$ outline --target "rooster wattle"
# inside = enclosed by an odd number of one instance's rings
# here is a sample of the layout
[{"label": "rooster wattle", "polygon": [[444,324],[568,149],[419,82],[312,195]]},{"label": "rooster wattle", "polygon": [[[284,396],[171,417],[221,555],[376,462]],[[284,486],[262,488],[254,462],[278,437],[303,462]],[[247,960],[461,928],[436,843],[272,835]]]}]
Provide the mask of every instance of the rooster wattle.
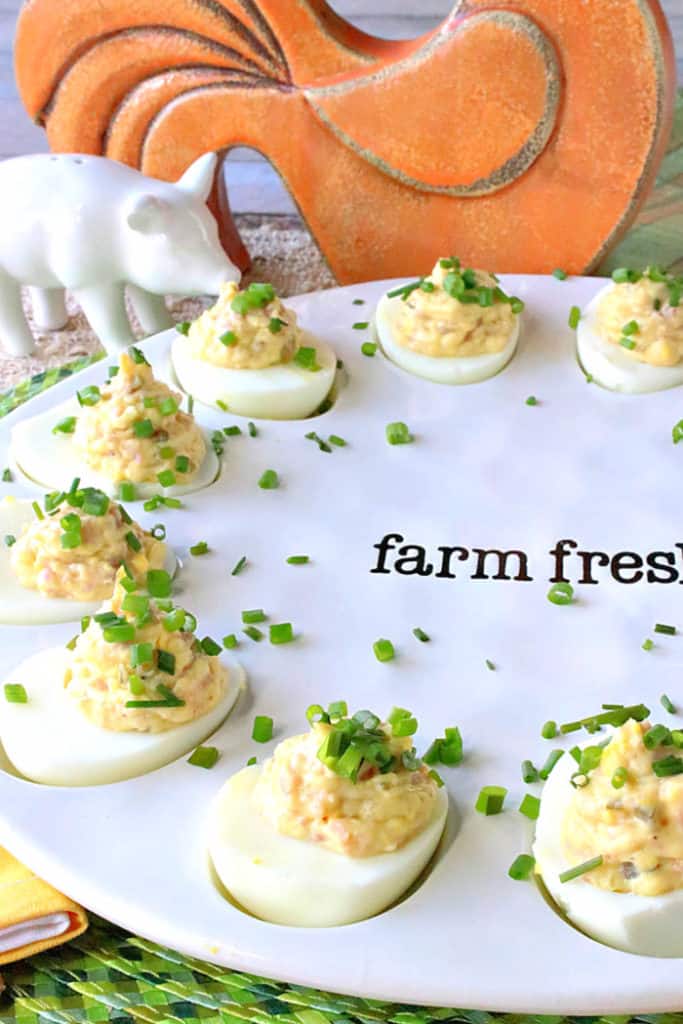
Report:
[{"label": "rooster wattle", "polygon": [[[203,152],[247,145],[263,153],[280,173],[340,283],[426,272],[438,255],[455,251],[468,262],[504,271],[541,272],[560,266],[575,273],[591,268],[631,221],[657,170],[671,127],[675,78],[671,38],[657,0],[459,0],[441,26],[415,41],[391,42],[364,35],[336,15],[324,0],[103,0],[28,0],[20,14],[15,53],[18,84],[28,112],[45,125],[52,150],[105,154],[160,178],[175,179]],[[231,219],[224,188],[215,197],[229,254],[243,264],[246,257]]]}]

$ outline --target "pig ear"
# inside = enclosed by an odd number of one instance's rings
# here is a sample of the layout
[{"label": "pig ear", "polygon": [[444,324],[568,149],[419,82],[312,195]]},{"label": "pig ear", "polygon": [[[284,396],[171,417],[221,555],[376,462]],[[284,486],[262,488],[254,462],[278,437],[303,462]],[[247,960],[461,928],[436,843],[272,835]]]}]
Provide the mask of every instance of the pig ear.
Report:
[{"label": "pig ear", "polygon": [[170,204],[164,200],[151,194],[143,194],[134,198],[129,207],[126,217],[127,222],[130,228],[143,234],[155,234],[162,233],[167,227]]},{"label": "pig ear", "polygon": [[192,163],[176,183],[177,187],[195,197],[201,202],[206,202],[212,188],[217,160],[216,153],[211,152],[203,155]]}]

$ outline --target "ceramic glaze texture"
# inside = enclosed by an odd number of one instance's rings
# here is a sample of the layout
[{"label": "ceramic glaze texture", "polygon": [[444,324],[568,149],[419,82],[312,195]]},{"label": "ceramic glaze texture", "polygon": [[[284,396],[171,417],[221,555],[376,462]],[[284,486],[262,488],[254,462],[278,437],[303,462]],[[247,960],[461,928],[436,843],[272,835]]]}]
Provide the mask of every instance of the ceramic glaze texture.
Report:
[{"label": "ceramic glaze texture", "polygon": [[125,310],[124,293],[126,284],[143,331],[153,333],[172,325],[162,297],[167,293],[217,294],[223,281],[238,279],[239,273],[220,247],[215,221],[205,204],[213,179],[216,157],[212,152],[198,158],[174,184],[152,179],[119,162],[88,155],[40,155],[21,157],[0,164],[0,219],[4,227],[0,239],[0,341],[13,355],[29,354],[33,348],[33,339],[22,309],[20,286],[30,286],[36,323],[44,329],[58,329],[66,324],[65,287],[73,291],[99,340],[111,354],[135,341]]},{"label": "ceramic glaze texture", "polygon": [[[427,271],[438,253],[456,251],[468,264],[536,273],[559,265],[577,272],[595,264],[632,218],[655,173],[670,130],[675,79],[671,39],[657,0],[519,0],[459,0],[439,28],[415,40],[394,43],[367,36],[344,21],[322,0],[225,0],[221,3],[145,0],[138,2],[68,0],[56,10],[51,0],[30,0],[20,17],[16,49],[17,78],[28,113],[45,125],[52,149],[103,152],[161,177],[174,178],[201,152],[248,145],[265,154],[283,177],[336,276],[342,282]],[[223,188],[213,197],[222,218],[222,239],[236,260],[245,261]]]}]

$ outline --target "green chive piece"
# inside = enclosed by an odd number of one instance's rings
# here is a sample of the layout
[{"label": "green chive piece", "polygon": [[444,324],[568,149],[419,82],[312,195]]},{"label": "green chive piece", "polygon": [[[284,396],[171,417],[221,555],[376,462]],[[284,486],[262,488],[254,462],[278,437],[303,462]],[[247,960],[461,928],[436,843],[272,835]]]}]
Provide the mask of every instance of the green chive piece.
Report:
[{"label": "green chive piece", "polygon": [[269,490],[278,488],[280,484],[279,477],[276,471],[272,469],[267,469],[262,475],[259,480],[257,485],[262,489]]},{"label": "green chive piece", "polygon": [[489,659],[485,659],[485,664],[488,670],[490,671],[494,671],[496,670],[496,666],[494,662]]},{"label": "green chive piece", "polygon": [[228,330],[219,336],[219,340],[224,346],[228,347],[236,345],[238,342],[238,338],[235,332]]},{"label": "green chive piece", "polygon": [[154,647],[152,643],[136,643],[131,648],[131,666],[135,667],[147,664],[152,663],[154,655]]},{"label": "green chive piece", "polygon": [[4,542],[5,546],[9,548],[13,546],[16,542],[17,537],[11,534],[7,534],[4,538]]},{"label": "green chive piece", "polygon": [[570,583],[558,582],[552,585],[547,594],[547,598],[551,603],[561,606],[571,604],[574,596],[574,589]]},{"label": "green chive piece", "polygon": [[577,878],[601,866],[603,862],[603,857],[599,855],[563,872],[559,876],[560,882],[564,884]]},{"label": "green chive piece", "polygon": [[317,359],[317,352],[315,348],[311,346],[302,346],[297,349],[293,358],[293,362],[301,368],[313,372],[317,372],[320,368]]},{"label": "green chive piece", "polygon": [[627,337],[628,337],[634,334],[640,333],[640,326],[637,320],[632,320],[625,324],[622,328],[622,334]]},{"label": "green chive piece", "polygon": [[39,520],[44,520],[45,516],[38,502],[33,500],[32,505],[33,512]]},{"label": "green chive piece", "polygon": [[545,763],[539,770],[539,776],[543,781],[547,780],[557,763],[563,755],[564,751],[560,749],[554,749],[548,756]]},{"label": "green chive piece", "polygon": [[556,721],[548,720],[543,726],[541,732],[542,738],[547,739],[552,739],[556,737],[558,732],[558,727]]},{"label": "green chive piece", "polygon": [[143,681],[139,675],[134,673],[130,675],[128,680],[130,692],[135,696],[142,696],[145,692],[145,686]]},{"label": "green chive piece", "polygon": [[575,330],[578,326],[581,319],[581,309],[575,305],[571,307],[568,320],[568,324],[571,329]]},{"label": "green chive piece", "polygon": [[214,657],[218,655],[221,651],[221,645],[215,641],[210,637],[208,636],[203,638],[200,644],[203,652],[209,656]]},{"label": "green chive piece", "polygon": [[537,820],[539,815],[541,801],[536,795],[526,793],[519,806],[519,812],[530,820]]},{"label": "green chive piece", "polygon": [[239,575],[246,565],[247,563],[247,556],[242,556],[235,565],[231,571],[231,575],[234,576]]},{"label": "green chive piece", "polygon": [[185,623],[186,614],[183,609],[179,609],[174,610],[165,616],[162,622],[164,629],[169,632],[182,631]]},{"label": "green chive piece", "polygon": [[533,872],[535,867],[535,859],[532,855],[526,854],[520,854],[515,859],[510,866],[508,870],[508,875],[511,879],[520,881],[528,879]]},{"label": "green chive piece", "polygon": [[658,777],[667,777],[677,775],[683,773],[683,759],[674,755],[668,755],[667,757],[654,761],[652,766],[654,774]]},{"label": "green chive piece", "polygon": [[80,406],[95,406],[101,399],[101,393],[98,387],[94,385],[90,385],[76,392],[76,396]]},{"label": "green chive piece", "polygon": [[119,497],[121,501],[131,502],[136,500],[136,489],[134,483],[127,481],[122,481],[119,485]]},{"label": "green chive piece", "polygon": [[641,646],[643,651],[651,651],[655,645],[651,638],[646,638],[643,642]]},{"label": "green chive piece", "polygon": [[413,440],[413,436],[410,432],[408,426],[403,422],[397,421],[387,425],[385,429],[387,442],[391,445],[399,445],[411,443]]},{"label": "green chive piece", "polygon": [[157,653],[157,669],[169,675],[175,675],[175,656],[170,652],[160,648]]},{"label": "green chive piece", "polygon": [[171,395],[161,400],[158,407],[161,414],[165,416],[174,415],[178,410],[178,405],[176,400]]},{"label": "green chive piece", "polygon": [[654,627],[654,632],[659,634],[672,635],[670,636],[676,635],[677,630],[675,626],[665,624],[657,623]]},{"label": "green chive piece", "polygon": [[224,648],[229,650],[234,648],[238,646],[238,640],[235,634],[233,633],[223,637],[222,642]]},{"label": "green chive piece", "polygon": [[623,788],[628,780],[628,774],[627,769],[623,767],[619,767],[614,772],[611,779],[611,785],[616,789]]},{"label": "green chive piece", "polygon": [[309,556],[305,555],[293,555],[286,558],[286,563],[292,565],[299,565],[308,564],[310,560]]},{"label": "green chive piece", "polygon": [[191,325],[189,321],[183,321],[176,324],[176,329],[181,335],[188,336]]},{"label": "green chive piece", "polygon": [[69,416],[61,420],[53,427],[52,432],[54,434],[72,434],[75,430],[77,419],[75,416]]},{"label": "green chive piece", "polygon": [[560,281],[566,280],[567,276],[567,272],[560,268],[556,268],[552,273],[553,277]]},{"label": "green chive piece", "polygon": [[676,714],[676,707],[668,696],[667,694],[662,694],[660,698],[660,703],[669,714]]},{"label": "green chive piece", "polygon": [[118,622],[107,627],[103,628],[103,637],[106,643],[120,643],[129,644],[133,642],[135,638],[135,627],[133,623],[123,622]]},{"label": "green chive piece", "polygon": [[619,339],[619,344],[623,347],[628,350],[632,350],[636,348],[636,342],[632,339],[627,337],[623,337]]},{"label": "green chive piece", "polygon": [[260,715],[255,717],[252,732],[252,739],[257,742],[262,743],[270,741],[273,735],[273,721],[272,717]]},{"label": "green chive piece", "polygon": [[257,764],[257,759],[254,755],[247,760],[246,765],[247,767],[252,766]]},{"label": "green chive piece", "polygon": [[419,641],[423,643],[430,642],[430,637],[419,627],[415,627],[412,631],[415,638]]},{"label": "green chive piece", "polygon": [[146,438],[151,437],[154,432],[154,425],[150,419],[142,419],[133,422],[133,431],[136,437],[141,438]]},{"label": "green chive piece", "polygon": [[142,546],[141,542],[133,532],[129,531],[125,536],[128,547],[137,552],[141,550]]},{"label": "green chive piece", "polygon": [[530,760],[524,760],[522,763],[521,772],[523,781],[528,784],[538,781],[538,771]]},{"label": "green chive piece", "polygon": [[345,439],[335,434],[331,434],[328,439],[329,443],[337,447],[345,447],[349,444]]},{"label": "green chive piece", "polygon": [[260,642],[263,638],[264,635],[262,631],[255,626],[247,626],[243,631],[249,638],[256,642]]},{"label": "green chive piece", "polygon": [[395,650],[391,641],[380,637],[373,645],[374,654],[378,661],[383,662],[387,662],[391,660],[395,657]]},{"label": "green chive piece", "polygon": [[10,703],[19,703],[24,704],[28,703],[28,696],[25,687],[21,684],[16,684],[8,683],[4,685],[4,692],[5,700]]},{"label": "green chive piece", "polygon": [[250,437],[254,438],[258,436],[258,431],[255,424],[251,420],[248,423],[248,432]]},{"label": "green chive piece", "polygon": [[357,299],[352,300],[352,304],[355,305],[361,305],[365,304],[365,300],[360,298],[355,298]]},{"label": "green chive piece", "polygon": [[242,431],[238,425],[231,425],[223,428],[223,432],[226,437],[232,436],[236,436],[241,435]]},{"label": "green chive piece", "polygon": [[157,481],[165,488],[175,485],[177,480],[175,473],[170,468],[157,473]]},{"label": "green chive piece", "polygon": [[265,621],[267,617],[263,609],[254,609],[242,611],[241,616],[242,621],[244,625],[261,623]]},{"label": "green chive piece", "polygon": [[683,440],[683,420],[681,420],[673,427],[672,432],[673,443],[676,444]]},{"label": "green chive piece", "polygon": [[354,330],[366,330],[369,326],[369,321],[359,321],[352,325]]},{"label": "green chive piece", "polygon": [[175,470],[180,473],[186,474],[189,470],[190,466],[189,458],[185,455],[178,455],[175,459]]},{"label": "green chive piece", "polygon": [[650,714],[649,708],[642,704],[609,709],[604,712],[575,721],[561,724],[560,731],[563,735],[572,732],[585,728],[590,731],[594,731],[603,725],[620,726],[631,719],[639,722],[645,720]]},{"label": "green chive piece", "polygon": [[671,737],[673,745],[680,749],[683,748],[683,731],[679,730],[672,730]]},{"label": "green chive piece", "polygon": [[488,816],[497,814],[502,812],[504,806],[504,802],[508,791],[505,787],[491,785],[485,786],[481,789],[475,804],[475,808],[478,812]]},{"label": "green chive piece", "polygon": [[525,303],[517,297],[510,297],[509,303],[511,310],[516,316],[522,313],[525,307]]},{"label": "green chive piece", "polygon": [[187,411],[189,415],[193,415],[194,403],[194,397],[188,394],[187,399]]},{"label": "green chive piece", "polygon": [[172,588],[172,580],[169,574],[164,570],[149,570],[147,574],[146,581],[147,589],[152,596],[156,598],[166,598],[171,596]]},{"label": "green chive piece", "polygon": [[660,746],[664,746],[671,745],[671,738],[670,731],[664,726],[660,724],[656,724],[645,733],[643,737],[643,744],[647,749],[652,750]]},{"label": "green chive piece", "polygon": [[275,644],[283,644],[291,642],[294,640],[293,628],[291,623],[287,623],[271,624],[269,628],[269,635],[270,643]]},{"label": "green chive piece", "polygon": [[377,351],[378,346],[376,342],[364,342],[361,346],[361,353],[368,357],[374,357]]},{"label": "green chive piece", "polygon": [[2,482],[13,482],[13,476],[11,471],[9,467],[6,467],[2,472]]},{"label": "green chive piece", "polygon": [[217,748],[212,746],[199,746],[188,759],[188,764],[206,769],[213,769],[219,758],[219,752]]},{"label": "green chive piece", "polygon": [[532,395],[527,398],[525,402],[526,406],[535,406],[539,404],[537,399],[536,397]]},{"label": "green chive piece", "polygon": [[200,541],[189,548],[190,554],[194,556],[200,556],[205,554],[209,552],[209,547],[207,541]]}]

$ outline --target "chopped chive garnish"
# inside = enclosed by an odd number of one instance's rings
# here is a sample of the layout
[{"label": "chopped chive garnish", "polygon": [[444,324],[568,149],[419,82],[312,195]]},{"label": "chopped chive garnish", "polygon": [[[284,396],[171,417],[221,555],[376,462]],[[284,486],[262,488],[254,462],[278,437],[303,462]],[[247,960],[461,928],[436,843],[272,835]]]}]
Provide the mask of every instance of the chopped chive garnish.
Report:
[{"label": "chopped chive garnish", "polygon": [[149,570],[146,579],[147,589],[152,596],[156,598],[165,598],[170,597],[172,589],[172,580],[169,574],[164,570]]},{"label": "chopped chive garnish", "polygon": [[391,445],[399,445],[411,443],[413,441],[413,437],[409,430],[408,426],[403,422],[397,421],[387,425],[385,429],[387,442]]},{"label": "chopped chive garnish", "polygon": [[241,435],[242,431],[238,425],[231,425],[223,428],[223,432],[226,437],[232,436],[236,436]]},{"label": "chopped chive garnish", "polygon": [[280,483],[278,475],[276,471],[272,469],[267,469],[260,478],[257,485],[262,489],[270,490],[271,489],[277,489]]},{"label": "chopped chive garnish", "polygon": [[190,463],[189,458],[185,455],[178,455],[175,459],[175,470],[180,473],[184,474],[188,472],[190,467]]},{"label": "chopped chive garnish", "polygon": [[252,739],[257,742],[264,743],[270,741],[273,735],[273,720],[270,716],[255,716],[252,732]]},{"label": "chopped chive garnish", "polygon": [[320,367],[317,361],[317,352],[315,348],[310,346],[302,346],[297,349],[293,358],[293,362],[298,366],[309,371],[314,372],[318,371]]},{"label": "chopped chive garnish", "polygon": [[624,347],[628,350],[632,350],[636,348],[636,342],[632,338],[626,337],[621,337],[619,341],[620,346]]},{"label": "chopped chive garnish", "polygon": [[252,766],[257,764],[257,759],[254,755],[247,760],[246,765],[247,767]]},{"label": "chopped chive garnish", "polygon": [[641,646],[644,651],[651,651],[655,645],[651,638],[646,638],[643,642]]},{"label": "chopped chive garnish", "polygon": [[643,735],[643,744],[647,749],[652,750],[660,746],[666,746],[671,744],[671,738],[670,731],[664,726],[660,724],[656,724]]},{"label": "chopped chive garnish", "polygon": [[150,531],[149,531],[152,537],[157,540],[164,540],[166,537],[166,526],[162,523],[158,523],[151,527]]},{"label": "chopped chive garnish", "polygon": [[184,610],[179,608],[172,611],[166,615],[162,622],[164,629],[169,632],[182,631],[185,623],[186,614]]},{"label": "chopped chive garnish", "polygon": [[214,767],[219,758],[219,752],[217,748],[212,746],[199,746],[188,759],[189,764],[206,769],[210,769]]},{"label": "chopped chive garnish", "polygon": [[247,556],[242,556],[235,565],[231,571],[231,575],[235,576],[241,573],[247,563]]},{"label": "chopped chive garnish", "polygon": [[314,441],[318,446],[320,450],[326,453],[331,453],[332,449],[315,431],[311,431],[305,434],[305,438]]},{"label": "chopped chive garnish", "polygon": [[256,642],[260,642],[263,638],[264,635],[262,631],[255,626],[247,626],[243,631],[249,638]]},{"label": "chopped chive garnish", "polygon": [[572,603],[574,595],[574,589],[570,583],[558,582],[552,585],[547,594],[547,599],[552,603],[556,605],[567,605]]},{"label": "chopped chive garnish", "polygon": [[535,859],[532,855],[526,854],[520,854],[515,859],[508,869],[508,876],[514,880],[527,880],[535,869]]},{"label": "chopped chive garnish", "polygon": [[528,406],[534,406],[538,405],[538,399],[533,395],[526,398],[525,404]]},{"label": "chopped chive garnish", "polygon": [[601,866],[603,862],[603,857],[599,855],[576,866],[563,872],[559,876],[560,882],[564,884],[577,878]]},{"label": "chopped chive garnish", "polygon": [[475,808],[478,812],[488,816],[497,814],[502,812],[507,791],[505,787],[491,785],[485,786],[481,789],[475,804]]},{"label": "chopped chive garnish", "polygon": [[293,628],[291,623],[287,623],[271,624],[269,628],[269,635],[270,643],[275,644],[283,644],[291,642],[294,640]]},{"label": "chopped chive garnish", "polygon": [[522,778],[525,783],[528,784],[538,781],[538,771],[530,760],[523,760],[521,768]]},{"label": "chopped chive garnish", "polygon": [[297,565],[308,564],[310,560],[309,555],[293,555],[286,558],[286,563],[292,565]]},{"label": "chopped chive garnish", "polygon": [[154,432],[154,425],[150,419],[146,418],[146,419],[137,420],[133,422],[133,431],[136,437],[141,438],[149,438]]},{"label": "chopped chive garnish", "polygon": [[52,434],[72,434],[75,430],[77,419],[75,416],[70,416],[64,418],[55,425],[52,430]]},{"label": "chopped chive garnish", "polygon": [[209,549],[208,543],[205,541],[200,541],[189,548],[190,554],[194,556],[200,556],[208,553]]},{"label": "chopped chive garnish", "polygon": [[369,321],[360,321],[356,322],[352,325],[354,330],[363,330],[367,329],[369,325]]},{"label": "chopped chive garnish", "polygon": [[337,447],[343,447],[347,446],[348,442],[343,438],[335,434],[331,434],[328,439],[329,443]]},{"label": "chopped chive garnish", "polygon": [[122,602],[122,610],[141,617],[146,615],[149,610],[150,604],[150,599],[146,596],[133,593],[127,593]]},{"label": "chopped chive garnish", "polygon": [[21,684],[16,684],[8,683],[4,685],[4,692],[5,700],[10,703],[28,703],[28,696],[25,687]]},{"label": "chopped chive garnish", "polygon": [[33,500],[32,505],[33,512],[39,520],[44,520],[45,516],[38,502]]},{"label": "chopped chive garnish", "polygon": [[669,714],[676,714],[676,707],[668,696],[667,694],[662,694],[660,698],[660,703]]},{"label": "chopped chive garnish", "polygon": [[677,631],[676,626],[658,623],[654,627],[654,632],[656,633],[668,635],[675,635]]},{"label": "chopped chive garnish", "polygon": [[676,423],[672,430],[673,443],[677,444],[683,440],[683,420],[681,420],[677,423]]},{"label": "chopped chive garnish", "polygon": [[550,720],[543,725],[541,732],[542,738],[547,739],[552,739],[556,737],[558,732],[557,722]]},{"label": "chopped chive garnish", "polygon": [[368,357],[374,357],[377,351],[378,345],[373,342],[364,342],[361,346],[361,353]]},{"label": "chopped chive garnish", "polygon": [[242,611],[241,616],[242,621],[245,625],[261,623],[265,621],[267,617],[263,609],[254,609]]},{"label": "chopped chive garnish", "polygon": [[9,467],[5,467],[2,472],[2,482],[12,482],[13,478],[12,472]]},{"label": "chopped chive garnish", "polygon": [[667,777],[677,775],[683,773],[683,759],[674,755],[668,755],[667,757],[654,761],[652,765],[654,774],[658,777]]},{"label": "chopped chive garnish", "polygon": [[187,336],[189,332],[191,324],[187,321],[183,321],[176,324],[176,329],[181,335]]},{"label": "chopped chive garnish", "polygon": [[121,501],[131,502],[135,500],[136,496],[136,491],[135,486],[132,482],[126,481],[122,481],[119,485],[119,497]]},{"label": "chopped chive garnish", "polygon": [[224,346],[228,347],[236,345],[238,341],[238,338],[235,332],[228,330],[219,336],[219,340]]},{"label": "chopped chive garnish", "polygon": [[175,656],[170,652],[160,648],[157,653],[157,666],[158,670],[170,675],[175,674]]},{"label": "chopped chive garnish", "polygon": [[424,632],[420,627],[415,627],[412,631],[415,638],[420,642],[425,643],[430,641],[429,635]]},{"label": "chopped chive garnish", "polygon": [[187,399],[187,411],[189,415],[193,415],[194,403],[194,397],[190,394],[188,394]]},{"label": "chopped chive garnish", "polygon": [[628,773],[626,768],[622,767],[618,767],[613,773],[611,780],[611,784],[613,788],[618,789],[623,788],[628,780]]},{"label": "chopped chive garnish", "polygon": [[628,337],[634,334],[640,333],[640,326],[637,320],[632,320],[625,324],[622,328],[622,334],[627,337]]},{"label": "chopped chive garnish", "polygon": [[612,273],[612,279],[616,284],[627,283],[636,283],[642,276],[640,273],[629,268],[622,267],[620,268],[616,268]]},{"label": "chopped chive garnish", "polygon": [[258,436],[258,431],[255,424],[251,420],[248,423],[248,432],[250,437],[254,438]]},{"label": "chopped chive garnish", "polygon": [[141,550],[142,546],[141,542],[133,532],[129,531],[125,536],[126,544],[127,542],[128,547],[137,552]]},{"label": "chopped chive garnish", "polygon": [[221,645],[216,642],[214,639],[208,636],[203,638],[200,644],[203,652],[209,656],[214,657],[218,655],[221,651]]},{"label": "chopped chive garnish", "polygon": [[526,793],[520,804],[519,809],[520,813],[530,820],[537,820],[540,810],[541,799],[532,794]]},{"label": "chopped chive garnish", "polygon": [[16,536],[11,534],[7,534],[4,538],[4,542],[5,546],[9,548],[13,546],[16,542]]},{"label": "chopped chive garnish", "polygon": [[485,664],[488,670],[490,671],[494,671],[496,670],[496,666],[494,662],[489,659],[485,659]]},{"label": "chopped chive garnish", "polygon": [[133,623],[123,622],[118,622],[103,628],[103,637],[106,642],[111,643],[120,643],[129,644],[133,642],[135,638],[135,627]]},{"label": "chopped chive garnish", "polygon": [[574,330],[577,328],[581,318],[581,309],[577,306],[572,306],[570,310],[568,321],[569,327]]},{"label": "chopped chive garnish", "polygon": [[94,385],[90,385],[76,392],[76,396],[80,406],[93,406],[101,400],[101,394],[99,388]]},{"label": "chopped chive garnish", "polygon": [[154,647],[152,643],[136,643],[131,648],[131,666],[134,667],[152,663],[154,655]]},{"label": "chopped chive garnish", "polygon": [[430,769],[428,773],[429,777],[434,781],[438,788],[442,788],[445,784],[443,779],[439,773],[434,769]]},{"label": "chopped chive garnish", "polygon": [[511,310],[515,315],[519,315],[524,310],[525,306],[524,302],[517,297],[512,296],[509,300],[509,303]]},{"label": "chopped chive garnish", "polygon": [[391,641],[387,639],[379,638],[373,645],[374,654],[378,661],[385,662],[392,660],[395,656],[395,652],[394,647]]},{"label": "chopped chive garnish", "polygon": [[219,409],[224,412],[228,412],[229,408],[228,404],[224,401],[220,399],[216,399],[216,404]]},{"label": "chopped chive garnish", "polygon": [[567,272],[560,268],[556,268],[552,273],[553,277],[560,281],[566,280],[567,276]]},{"label": "chopped chive garnish", "polygon": [[176,481],[175,473],[170,468],[157,473],[157,480],[165,488],[175,485]]},{"label": "chopped chive garnish", "polygon": [[355,298],[357,299],[352,300],[352,304],[357,305],[361,305],[365,304],[365,300],[360,298]]},{"label": "chopped chive garnish", "polygon": [[143,399],[143,408],[156,408],[157,404],[157,398],[150,396],[145,396]]},{"label": "chopped chive garnish", "polygon": [[564,751],[559,749],[555,749],[550,753],[543,766],[539,770],[539,776],[543,781],[547,780],[557,763],[563,755]]},{"label": "chopped chive garnish", "polygon": [[161,400],[158,407],[161,414],[165,416],[174,415],[178,410],[178,404],[174,397],[169,396]]},{"label": "chopped chive garnish", "polygon": [[631,719],[639,722],[645,720],[650,714],[649,708],[642,704],[617,708],[607,710],[602,713],[571,722],[565,723],[560,726],[560,733],[565,734],[585,728],[593,731],[603,725],[620,726]]},{"label": "chopped chive garnish", "polygon": [[128,680],[130,692],[135,696],[142,696],[145,692],[144,682],[138,674],[134,673],[130,675]]},{"label": "chopped chive garnish", "polygon": [[238,641],[235,633],[224,636],[222,640],[223,647],[226,649],[233,649],[238,646]]}]

